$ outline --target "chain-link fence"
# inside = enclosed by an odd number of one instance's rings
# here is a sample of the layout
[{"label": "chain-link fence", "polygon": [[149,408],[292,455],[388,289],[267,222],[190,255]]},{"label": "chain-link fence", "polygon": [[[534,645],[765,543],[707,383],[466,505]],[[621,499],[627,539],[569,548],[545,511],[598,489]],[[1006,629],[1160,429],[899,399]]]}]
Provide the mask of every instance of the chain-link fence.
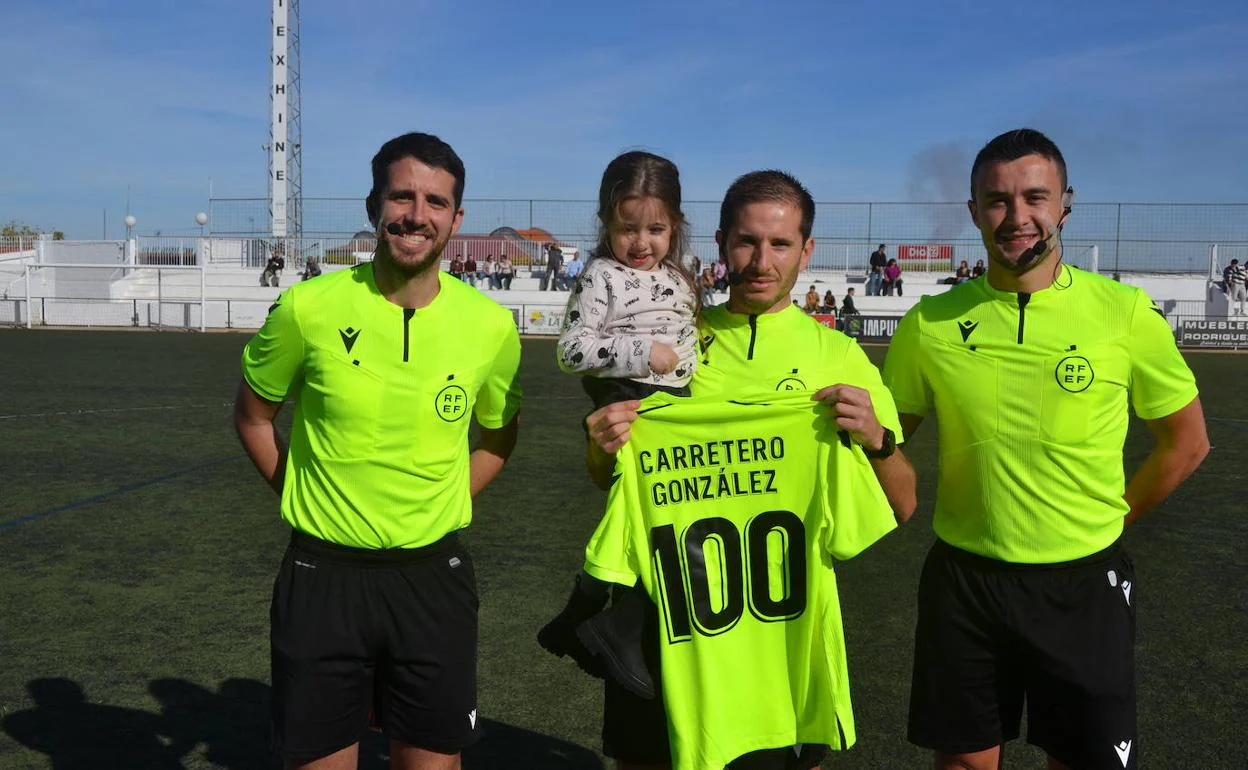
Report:
[{"label": "chain-link fence", "polygon": [[[1179,204],[1079,203],[1062,234],[1067,251],[1084,251],[1097,247],[1100,271],[1199,273],[1208,269],[1210,243],[1248,247],[1248,204]],[[938,270],[949,270],[964,258],[971,264],[986,255],[964,203],[818,203],[813,232],[817,243],[813,266],[857,271],[866,267],[870,253],[882,242],[891,256],[900,256],[901,246],[947,246],[952,264],[940,263]],[[596,202],[585,200],[511,200],[481,199],[466,201],[462,235],[493,236],[515,241],[553,241],[587,251],[596,243]],[[357,234],[371,234],[362,200],[341,198],[304,198],[303,239],[322,239],[324,250],[337,249]],[[213,235],[263,238],[268,216],[266,199],[212,199],[210,208]],[[719,202],[686,201],[683,208],[691,226],[693,252],[704,261],[715,258],[714,233],[718,223]]]}]

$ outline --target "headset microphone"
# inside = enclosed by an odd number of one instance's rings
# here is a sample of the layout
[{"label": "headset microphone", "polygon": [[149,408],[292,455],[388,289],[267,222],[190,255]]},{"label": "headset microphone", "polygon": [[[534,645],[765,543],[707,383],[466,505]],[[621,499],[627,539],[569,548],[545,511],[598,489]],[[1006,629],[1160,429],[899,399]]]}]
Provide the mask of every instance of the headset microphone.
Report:
[{"label": "headset microphone", "polygon": [[1016,263],[1016,269],[1021,272],[1027,268],[1033,263],[1041,259],[1047,254],[1050,249],[1052,240],[1054,236],[1054,231],[1050,231],[1038,240],[1033,246],[1022,253],[1019,257]]},{"label": "headset microphone", "polygon": [[1050,251],[1055,233],[1055,231],[1049,231],[1033,245],[1033,247],[1029,250],[1031,254],[1029,261],[1038,260],[1042,259]]},{"label": "headset microphone", "polygon": [[402,234],[403,230],[402,226],[396,222],[390,222],[385,227],[387,233],[397,236]]}]

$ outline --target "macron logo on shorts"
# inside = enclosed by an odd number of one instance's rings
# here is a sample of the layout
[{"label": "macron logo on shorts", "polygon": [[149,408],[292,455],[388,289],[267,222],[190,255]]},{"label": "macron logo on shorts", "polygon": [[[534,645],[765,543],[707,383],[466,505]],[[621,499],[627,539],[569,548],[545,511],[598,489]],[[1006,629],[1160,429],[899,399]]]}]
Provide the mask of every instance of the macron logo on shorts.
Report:
[{"label": "macron logo on shorts", "polygon": [[1123,742],[1116,744],[1114,748],[1124,768],[1128,766],[1132,745],[1131,739]]},{"label": "macron logo on shorts", "polygon": [[468,716],[470,723],[470,728],[475,730],[475,726],[477,719],[477,711],[478,710],[474,709],[469,712]]},{"label": "macron logo on shorts", "polygon": [[[1132,585],[1131,581],[1125,580],[1121,580],[1121,588],[1127,605],[1130,606],[1130,597]],[[1119,584],[1117,573],[1113,570],[1107,570],[1107,576],[1108,582],[1111,587],[1117,587]]]}]

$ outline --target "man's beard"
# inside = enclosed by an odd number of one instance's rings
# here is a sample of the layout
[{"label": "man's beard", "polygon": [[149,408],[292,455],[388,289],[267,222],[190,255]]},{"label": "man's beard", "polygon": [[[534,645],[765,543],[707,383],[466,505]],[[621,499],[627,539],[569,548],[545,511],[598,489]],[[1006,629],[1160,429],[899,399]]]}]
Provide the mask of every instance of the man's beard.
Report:
[{"label": "man's beard", "polygon": [[389,239],[403,236],[392,236],[379,227],[378,235],[378,244],[375,257],[382,258],[391,269],[405,277],[410,278],[424,273],[431,269],[435,270],[439,269],[444,251],[449,242],[449,235],[438,241],[434,241],[428,256],[415,263],[397,260],[390,248]]}]

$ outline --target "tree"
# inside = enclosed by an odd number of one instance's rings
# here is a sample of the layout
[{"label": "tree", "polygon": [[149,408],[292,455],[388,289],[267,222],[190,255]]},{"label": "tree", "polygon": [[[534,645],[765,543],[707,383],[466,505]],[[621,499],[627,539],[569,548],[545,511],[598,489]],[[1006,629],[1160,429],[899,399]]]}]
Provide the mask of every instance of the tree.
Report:
[{"label": "tree", "polygon": [[[38,238],[42,232],[26,224],[15,220],[11,220],[0,229],[0,238],[10,239],[27,238]],[[64,234],[60,231],[53,231],[52,236],[54,240],[64,240]]]}]

